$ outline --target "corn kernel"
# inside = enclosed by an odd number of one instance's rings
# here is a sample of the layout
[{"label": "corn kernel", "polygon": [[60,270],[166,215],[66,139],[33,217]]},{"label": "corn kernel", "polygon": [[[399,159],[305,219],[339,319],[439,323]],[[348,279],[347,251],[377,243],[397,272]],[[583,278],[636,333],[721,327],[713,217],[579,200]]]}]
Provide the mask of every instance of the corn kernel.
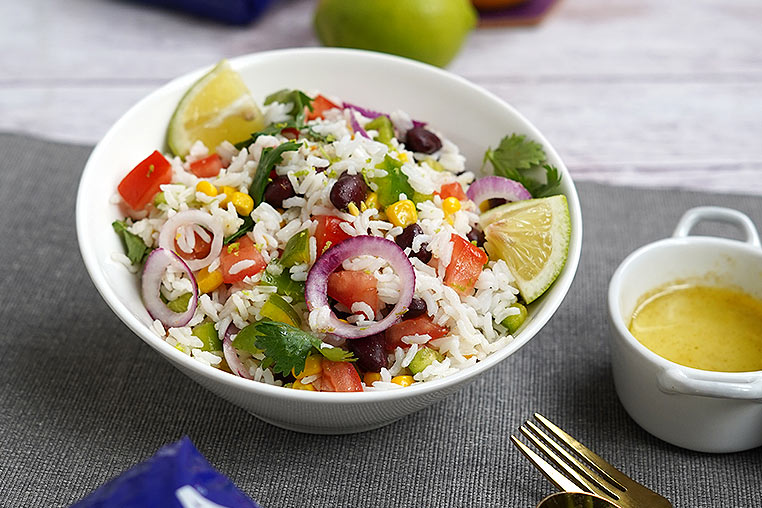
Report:
[{"label": "corn kernel", "polygon": [[379,209],[378,206],[378,197],[376,192],[370,192],[367,196],[364,202],[367,208],[369,209],[373,208],[377,210]]},{"label": "corn kernel", "polygon": [[234,192],[230,199],[239,215],[246,216],[252,213],[254,205],[253,199],[250,195],[240,192]]},{"label": "corn kernel", "polygon": [[304,369],[299,374],[295,373],[292,368],[292,374],[299,380],[305,377],[314,375],[318,374],[322,372],[321,362],[321,358],[317,355],[309,355],[306,359]]},{"label": "corn kernel", "polygon": [[390,222],[396,226],[403,227],[413,224],[417,221],[417,213],[415,205],[412,201],[407,199],[405,200],[398,201],[386,207],[385,211]]},{"label": "corn kernel", "polygon": [[401,376],[396,376],[391,379],[391,382],[399,385],[405,387],[410,386],[414,381],[413,376],[407,375],[399,375]]},{"label": "corn kernel", "polygon": [[374,382],[382,380],[381,379],[381,377],[380,373],[373,372],[369,372],[364,375],[363,380],[366,386],[371,386]]},{"label": "corn kernel", "polygon": [[205,294],[215,290],[223,283],[223,275],[221,271],[217,270],[210,272],[204,266],[196,275],[196,279],[199,292]]},{"label": "corn kernel", "polygon": [[358,216],[360,215],[360,211],[356,205],[352,202],[350,202],[347,206],[348,212],[354,216]]},{"label": "corn kernel", "polygon": [[316,389],[311,383],[309,384],[304,384],[300,382],[301,381],[297,379],[292,385],[292,389],[311,391],[316,391]]},{"label": "corn kernel", "polygon": [[226,195],[226,196],[220,204],[223,208],[226,208],[228,203],[231,201],[233,195],[237,192],[236,189],[230,186],[224,186],[219,190]]},{"label": "corn kernel", "polygon": [[217,196],[218,192],[217,188],[209,182],[204,180],[198,182],[196,186],[196,191],[207,195],[208,196],[213,197]]},{"label": "corn kernel", "polygon": [[443,200],[442,208],[446,215],[453,214],[461,209],[461,202],[455,197],[451,196]]},{"label": "corn kernel", "polygon": [[406,152],[399,152],[398,157],[397,157],[400,162],[406,162],[409,160]]}]

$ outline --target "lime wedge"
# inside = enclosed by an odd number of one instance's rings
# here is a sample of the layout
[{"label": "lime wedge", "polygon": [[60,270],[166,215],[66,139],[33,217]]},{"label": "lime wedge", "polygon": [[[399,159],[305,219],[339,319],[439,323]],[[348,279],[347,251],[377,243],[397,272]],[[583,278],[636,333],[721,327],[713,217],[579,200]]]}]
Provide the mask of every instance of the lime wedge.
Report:
[{"label": "lime wedge", "polygon": [[503,259],[514,276],[521,296],[526,303],[531,303],[546,291],[558,276],[566,262],[571,234],[571,224],[567,201],[563,194],[550,197],[512,202],[502,205],[482,214],[480,221],[484,229],[486,241],[485,247],[491,259]]},{"label": "lime wedge", "polygon": [[200,140],[210,151],[214,151],[221,142],[226,140],[234,144],[248,138],[252,133],[262,129],[264,125],[263,115],[239,74],[231,68],[227,60],[222,60],[208,73],[195,82],[181,99],[170,121],[167,133],[167,143],[173,154],[185,157],[193,143]]}]

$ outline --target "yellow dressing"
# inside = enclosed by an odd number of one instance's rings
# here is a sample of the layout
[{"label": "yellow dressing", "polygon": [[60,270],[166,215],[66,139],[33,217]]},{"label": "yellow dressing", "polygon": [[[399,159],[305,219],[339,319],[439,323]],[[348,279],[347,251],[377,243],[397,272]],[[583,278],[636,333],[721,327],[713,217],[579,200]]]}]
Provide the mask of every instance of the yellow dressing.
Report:
[{"label": "yellow dressing", "polygon": [[653,352],[673,362],[686,366],[709,371],[738,372],[762,370],[762,301],[738,290],[712,286],[676,284],[659,289],[644,296],[637,306],[630,321],[629,328],[634,337]]}]

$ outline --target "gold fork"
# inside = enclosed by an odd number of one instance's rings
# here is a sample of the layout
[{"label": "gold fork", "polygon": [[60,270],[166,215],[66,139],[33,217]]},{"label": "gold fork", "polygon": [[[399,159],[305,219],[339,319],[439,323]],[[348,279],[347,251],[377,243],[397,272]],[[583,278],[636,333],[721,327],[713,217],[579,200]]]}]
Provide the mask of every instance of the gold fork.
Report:
[{"label": "gold fork", "polygon": [[[672,504],[665,498],[629,478],[579,442],[539,413],[534,413],[534,417],[546,431],[529,420],[519,428],[521,433],[552,462],[554,467],[514,436],[510,436],[513,443],[542,473],[550,481],[560,489],[569,492],[589,492],[610,500],[621,508],[672,508]],[[569,452],[545,432],[547,431],[568,448]]]}]

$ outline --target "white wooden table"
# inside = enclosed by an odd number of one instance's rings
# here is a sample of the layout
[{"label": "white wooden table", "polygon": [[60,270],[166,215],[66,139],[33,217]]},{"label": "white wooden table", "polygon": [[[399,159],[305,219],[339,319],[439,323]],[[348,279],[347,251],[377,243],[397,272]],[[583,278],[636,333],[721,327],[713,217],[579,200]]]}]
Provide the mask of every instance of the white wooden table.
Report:
[{"label": "white wooden table", "polygon": [[[578,180],[595,180],[618,184],[667,187],[762,194],[762,3],[758,0],[563,0],[540,26],[521,28],[483,28],[474,32],[449,70],[489,89],[516,107],[543,131]],[[133,103],[172,78],[225,57],[277,48],[319,45],[312,28],[314,0],[276,0],[263,17],[248,27],[232,27],[178,13],[123,1],[99,0],[26,0],[0,2],[0,131],[23,132],[63,141],[94,144]]]}]

